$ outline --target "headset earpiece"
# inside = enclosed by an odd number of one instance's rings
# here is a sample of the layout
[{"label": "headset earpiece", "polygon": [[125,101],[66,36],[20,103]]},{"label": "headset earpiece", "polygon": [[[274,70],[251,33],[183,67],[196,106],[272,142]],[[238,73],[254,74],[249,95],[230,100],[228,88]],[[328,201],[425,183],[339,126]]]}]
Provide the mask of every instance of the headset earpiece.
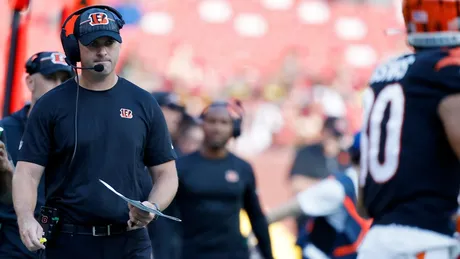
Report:
[{"label": "headset earpiece", "polygon": [[70,65],[76,66],[77,62],[81,61],[80,55],[80,51],[78,41],[72,33],[68,35],[65,28],[67,23],[70,21],[73,16],[79,15],[83,13],[87,10],[95,8],[104,9],[109,11],[115,14],[118,18],[116,22],[120,30],[124,26],[125,22],[121,14],[115,9],[109,6],[103,5],[91,5],[93,6],[88,6],[80,9],[69,15],[63,23],[61,30],[61,35],[60,35],[62,47],[66,56],[66,60]]},{"label": "headset earpiece", "polygon": [[67,36],[66,34],[66,30],[64,28],[61,32],[61,41],[65,55],[66,55],[66,62],[70,65],[76,66],[76,63],[80,61],[80,52],[78,44],[78,42],[73,34],[71,34]]},{"label": "headset earpiece", "polygon": [[238,115],[238,117],[234,119],[233,126],[233,136],[236,138],[240,136],[242,131],[243,113],[243,108],[241,102],[242,101],[236,100],[234,102],[237,109],[236,111]]},{"label": "headset earpiece", "polygon": [[234,119],[233,124],[233,137],[236,138],[240,136],[241,134],[241,128],[242,122],[242,118],[236,118],[238,119]]}]

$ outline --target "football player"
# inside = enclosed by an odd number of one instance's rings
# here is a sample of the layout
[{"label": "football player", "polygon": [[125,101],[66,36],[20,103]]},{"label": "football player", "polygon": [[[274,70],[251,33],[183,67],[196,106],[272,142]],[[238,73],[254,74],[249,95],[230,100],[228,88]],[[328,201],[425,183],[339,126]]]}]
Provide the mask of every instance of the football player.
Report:
[{"label": "football player", "polygon": [[445,259],[456,258],[458,242],[453,237],[455,229],[451,219],[458,206],[457,200],[460,182],[460,39],[460,0],[403,0],[403,14],[407,30],[407,41],[414,49],[414,53],[400,56],[377,67],[370,80],[370,86],[364,94],[364,123],[361,142],[361,165],[360,184],[363,189],[363,202],[369,215],[375,221],[359,249],[358,259],[379,259],[406,258]]}]

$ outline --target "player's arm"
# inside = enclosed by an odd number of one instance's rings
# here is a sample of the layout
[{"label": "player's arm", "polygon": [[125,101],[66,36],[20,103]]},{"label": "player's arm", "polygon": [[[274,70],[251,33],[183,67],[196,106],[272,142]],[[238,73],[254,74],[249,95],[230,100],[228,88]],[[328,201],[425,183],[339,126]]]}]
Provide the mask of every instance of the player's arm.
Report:
[{"label": "player's arm", "polygon": [[175,197],[178,187],[178,178],[175,160],[176,156],[164,116],[156,100],[152,96],[153,110],[153,114],[151,119],[144,159],[144,161],[147,166],[154,181],[153,187],[149,195],[148,201],[151,203],[156,203],[161,210],[166,209]]},{"label": "player's arm", "polygon": [[257,239],[259,248],[264,259],[269,259],[273,258],[271,246],[271,241],[269,233],[268,224],[267,220],[261,208],[259,198],[257,194],[257,189],[256,182],[252,167],[250,165],[248,169],[250,179],[245,191],[244,200],[244,208],[247,213],[252,227],[252,231]]},{"label": "player's arm", "polygon": [[309,188],[313,186],[320,181],[321,181],[321,179],[315,178],[309,176],[301,175],[292,175],[290,179],[292,192],[293,191],[296,194],[302,192],[302,190],[308,189]]},{"label": "player's arm", "polygon": [[453,94],[455,95],[450,95],[442,99],[438,107],[438,111],[440,118],[442,122],[449,142],[456,155],[460,160],[460,121],[459,117],[460,111],[460,94]]},{"label": "player's arm", "polygon": [[176,194],[178,187],[178,181],[175,160],[170,161],[156,166],[149,167],[149,170],[153,179],[154,183],[152,190],[149,195],[148,201],[152,203],[156,203],[162,211],[163,210],[168,207],[174,198]]},{"label": "player's arm", "polygon": [[44,166],[28,162],[18,160],[15,172],[13,176],[13,203],[17,218],[21,239],[26,248],[30,251],[35,251],[39,249],[45,249],[44,245],[40,243],[40,239],[43,235],[43,229],[34,217],[34,211],[37,201],[37,191],[40,180],[44,170]]},{"label": "player's arm", "polygon": [[40,165],[28,162],[22,161],[18,161],[13,178],[13,198],[14,208],[18,218],[18,220],[30,218],[34,218],[34,212],[37,201],[37,191],[40,180],[44,171],[44,167]]},{"label": "player's arm", "polygon": [[345,191],[342,185],[336,180],[332,178],[328,178],[321,181],[317,184],[301,192],[294,198],[277,208],[269,212],[267,216],[269,223],[273,223],[284,219],[288,217],[293,217],[301,215],[302,213],[311,216],[323,216],[332,214],[340,208],[345,197]]}]

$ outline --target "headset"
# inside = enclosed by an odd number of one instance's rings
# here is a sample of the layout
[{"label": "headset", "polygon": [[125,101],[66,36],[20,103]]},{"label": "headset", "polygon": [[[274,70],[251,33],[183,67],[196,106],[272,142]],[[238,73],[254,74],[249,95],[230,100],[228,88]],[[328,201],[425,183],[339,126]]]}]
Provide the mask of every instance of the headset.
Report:
[{"label": "headset", "polygon": [[36,61],[37,61],[38,56],[45,52],[39,52],[30,57],[27,61],[25,66],[26,70],[27,73],[31,75],[32,74],[36,73],[39,66]]},{"label": "headset", "polygon": [[90,9],[98,8],[108,10],[114,14],[119,18],[115,20],[120,30],[122,29],[125,23],[121,14],[115,9],[109,6],[103,5],[91,5],[93,6],[88,6],[80,9],[69,15],[63,23],[60,36],[62,45],[66,56],[67,62],[75,67],[77,62],[81,61],[80,52],[77,38],[73,34],[66,35],[67,33],[65,28],[67,23],[73,17],[81,14]]},{"label": "headset", "polygon": [[199,117],[202,122],[205,118],[206,114],[207,114],[209,109],[215,107],[224,107],[228,109],[229,111],[233,121],[233,130],[232,135],[235,139],[236,138],[240,136],[242,131],[242,126],[244,111],[242,104],[240,100],[232,100],[234,101],[226,102],[215,102],[210,105],[203,110]]}]

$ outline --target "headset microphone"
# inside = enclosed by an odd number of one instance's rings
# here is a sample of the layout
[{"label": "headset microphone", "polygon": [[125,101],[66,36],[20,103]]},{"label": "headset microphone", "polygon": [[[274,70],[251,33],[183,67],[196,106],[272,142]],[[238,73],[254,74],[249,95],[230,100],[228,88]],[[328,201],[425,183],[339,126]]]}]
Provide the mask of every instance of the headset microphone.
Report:
[{"label": "headset microphone", "polygon": [[69,65],[71,66],[75,69],[82,69],[95,70],[97,72],[102,72],[104,70],[104,66],[102,64],[98,64],[93,67],[78,67],[73,65]]},{"label": "headset microphone", "polygon": [[102,72],[104,70],[104,66],[102,64],[98,64],[93,67],[96,72]]}]

